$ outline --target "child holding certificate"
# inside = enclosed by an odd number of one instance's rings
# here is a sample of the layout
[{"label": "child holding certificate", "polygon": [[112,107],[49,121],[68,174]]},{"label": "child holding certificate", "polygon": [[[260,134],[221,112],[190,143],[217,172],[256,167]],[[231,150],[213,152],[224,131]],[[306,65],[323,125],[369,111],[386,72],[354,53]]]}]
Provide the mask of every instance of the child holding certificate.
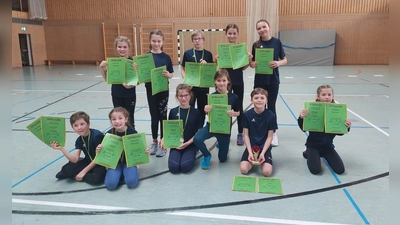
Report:
[{"label": "child holding certificate", "polygon": [[[279,75],[279,71],[278,67],[286,64],[287,62],[283,46],[280,40],[270,35],[270,26],[267,20],[261,19],[256,24],[256,30],[260,37],[257,41],[253,43],[252,50],[252,60],[250,63],[250,67],[255,69],[254,89],[258,87],[265,89],[268,93],[268,97],[267,108],[277,116],[276,111],[276,101],[278,96],[280,80]],[[278,138],[276,132],[274,132],[272,143],[272,146],[278,146],[279,144]]]},{"label": "child holding certificate", "polygon": [[[124,83],[122,84],[111,84],[111,95],[114,108],[119,106],[124,107],[128,111],[130,116],[129,120],[133,127],[135,127],[134,114],[136,102],[136,86]],[[130,50],[131,44],[130,40],[124,36],[120,36],[115,39],[114,44],[116,52],[119,57],[124,57],[132,60],[132,58],[128,55]],[[105,60],[99,64],[101,75],[102,73],[103,79],[107,81],[107,72],[106,74],[108,62]]]},{"label": "child holding certificate", "polygon": [[[193,142],[194,136],[197,132],[203,125],[200,119],[200,111],[189,104],[192,96],[191,91],[189,86],[185,84],[179,84],[176,88],[176,96],[175,96],[179,103],[179,106],[171,109],[169,115],[169,120],[181,120],[183,124],[183,131],[181,143],[182,143],[180,147],[175,148],[171,148],[168,161],[168,167],[170,172],[175,174],[180,172],[187,173],[191,171],[194,166],[196,159],[196,154],[198,149]],[[166,138],[164,135],[162,142],[162,147],[164,144],[164,139]]]},{"label": "child holding certificate", "polygon": [[[204,141],[212,137],[216,137],[219,144],[219,150],[218,155],[219,161],[223,163],[227,160],[227,156],[229,148],[231,132],[231,125],[232,117],[236,117],[240,115],[239,108],[239,103],[237,95],[231,92],[231,82],[228,71],[225,69],[218,69],[214,77],[214,82],[216,90],[213,94],[227,94],[228,98],[228,104],[231,109],[224,112],[230,117],[229,121],[226,121],[221,118],[213,118],[212,120],[216,121],[221,120],[222,124],[229,123],[229,127],[228,134],[224,133],[210,133],[210,122],[207,122],[206,126],[201,129],[197,133],[194,138],[194,142],[201,152],[202,152],[203,156],[200,160],[201,168],[206,170],[210,168],[211,155],[206,146]],[[209,114],[213,107],[213,106],[207,104],[204,108],[205,113]]]},{"label": "child holding certificate", "polygon": [[[328,164],[336,174],[343,174],[345,171],[344,165],[342,160],[336,151],[334,146],[333,141],[336,135],[343,135],[341,134],[337,134],[321,132],[314,132],[310,131],[305,144],[307,149],[303,153],[303,157],[307,159],[307,164],[309,169],[312,174],[319,174],[321,171],[321,164],[320,157],[324,157]],[[333,90],[330,85],[320,85],[317,90],[317,96],[316,101],[319,102],[331,103],[335,103]],[[299,129],[303,129],[304,117],[310,113],[307,109],[303,109],[300,113],[298,120]],[[346,118],[345,121],[345,125],[350,132],[351,121]]]},{"label": "child holding certificate", "polygon": [[[158,140],[158,130],[160,125],[161,140],[163,136],[163,123],[162,121],[167,119],[167,112],[169,96],[169,90],[162,91],[154,95],[152,93],[152,82],[146,82],[145,84],[147,97],[151,119],[151,127],[153,142],[150,146],[151,151],[151,155],[156,155],[156,157],[163,157],[166,153],[165,149],[161,148],[160,143]],[[162,66],[166,66],[166,70],[162,71],[162,75],[170,80],[173,76],[173,72],[174,72],[171,57],[164,52],[163,51],[163,47],[164,35],[161,30],[152,30],[149,35],[150,45],[150,54],[152,54],[156,68]],[[138,65],[134,62],[134,68],[137,69]]]},{"label": "child holding certificate", "polygon": [[[129,189],[135,187],[138,183],[139,177],[138,170],[138,166],[127,167],[124,153],[123,152],[118,163],[115,169],[108,168],[107,171],[104,182],[105,185],[108,190],[114,190],[118,185],[122,177],[122,176]],[[113,127],[107,132],[122,137],[126,135],[138,133],[135,129],[129,125],[128,121],[129,115],[128,111],[122,107],[115,107],[109,114],[109,118]],[[101,151],[103,145],[99,144],[96,148],[96,152]],[[146,152],[150,153],[150,149],[146,149]]]},{"label": "child holding certificate", "polygon": [[[239,108],[240,114],[237,119],[238,130],[237,141],[237,145],[241,146],[244,145],[243,132],[242,118],[243,112],[243,106],[244,88],[243,71],[248,68],[249,65],[244,66],[244,67],[236,69],[230,68],[225,68],[228,72],[232,82],[232,92],[236,94],[238,96],[239,104]],[[228,24],[226,27],[225,31],[225,35],[227,38],[228,42],[233,44],[237,44],[237,40],[239,33],[239,29],[237,25],[235,24]],[[216,62],[217,61],[219,57],[218,53],[214,58]],[[248,53],[249,58],[251,59],[251,55],[252,54]]]},{"label": "child holding certificate", "polygon": [[[104,135],[101,131],[90,128],[90,119],[89,115],[82,111],[78,111],[70,116],[70,123],[73,129],[79,136],[75,142],[75,150],[73,153],[69,153],[65,148],[61,146],[56,142],[51,142],[51,147],[62,152],[69,161],[69,162],[62,167],[61,171],[56,174],[56,178],[60,179],[71,178],[75,179],[77,181],[83,181],[92,185],[99,185],[103,183],[106,172],[106,168],[96,164],[93,161],[96,155],[96,146],[102,142]],[[80,159],[80,157],[82,150],[85,156],[86,157]]]},{"label": "child holding certificate", "polygon": [[[193,62],[202,64],[205,63],[213,63],[213,57],[211,52],[203,48],[205,37],[203,30],[196,30],[191,33],[191,38],[194,47],[184,52],[182,61],[181,65],[182,67],[181,74],[183,79],[185,76],[185,62]],[[210,92],[208,87],[203,88],[197,87],[193,87],[192,90],[193,96],[191,100],[190,105],[194,107],[197,100],[197,109],[199,109],[201,116],[201,120],[204,125],[205,115],[203,110],[205,105],[207,104],[207,94]]]},{"label": "child holding certificate", "polygon": [[246,148],[242,156],[240,164],[240,172],[245,175],[249,172],[253,165],[259,165],[263,175],[266,176],[271,176],[273,168],[272,155],[271,153],[272,149],[271,143],[272,141],[273,133],[277,126],[275,116],[272,112],[265,107],[268,100],[268,92],[261,88],[255,88],[250,94],[252,102],[254,106],[253,108],[245,112],[243,117],[244,135],[244,139]]}]

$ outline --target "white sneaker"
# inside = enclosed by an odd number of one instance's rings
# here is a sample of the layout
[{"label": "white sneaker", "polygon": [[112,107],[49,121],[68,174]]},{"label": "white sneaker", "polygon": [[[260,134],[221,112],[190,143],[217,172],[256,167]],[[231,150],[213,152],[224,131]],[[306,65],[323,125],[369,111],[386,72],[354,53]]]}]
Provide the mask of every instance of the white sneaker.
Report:
[{"label": "white sneaker", "polygon": [[155,153],[156,157],[162,157],[166,155],[166,151],[164,151],[158,144],[157,148],[156,155]]},{"label": "white sneaker", "polygon": [[279,142],[276,132],[273,133],[273,138],[271,144],[272,147],[277,147],[279,144]]},{"label": "white sneaker", "polygon": [[155,155],[157,151],[158,143],[157,142],[153,142],[150,146],[150,149],[151,153],[149,154],[154,155]]}]

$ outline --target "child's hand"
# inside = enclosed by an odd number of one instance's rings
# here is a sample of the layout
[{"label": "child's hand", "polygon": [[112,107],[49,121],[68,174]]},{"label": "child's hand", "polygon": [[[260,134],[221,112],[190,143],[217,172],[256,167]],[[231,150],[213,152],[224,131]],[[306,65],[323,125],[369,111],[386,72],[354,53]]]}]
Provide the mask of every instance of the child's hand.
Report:
[{"label": "child's hand", "polygon": [[249,153],[248,159],[249,160],[247,161],[254,162],[255,158],[254,160],[254,157],[252,153]]},{"label": "child's hand", "polygon": [[76,175],[75,180],[78,181],[82,181],[84,176],[87,175],[85,173],[81,171],[80,173]]},{"label": "child's hand", "polygon": [[275,68],[279,67],[279,65],[278,61],[272,61],[268,63],[268,66],[271,68]]},{"label": "child's hand", "polygon": [[249,62],[252,62],[253,55],[249,52],[246,54],[248,54]]},{"label": "child's hand", "polygon": [[149,156],[151,152],[150,148],[146,148],[145,152],[148,153]]},{"label": "child's hand", "polygon": [[102,148],[102,144],[99,144],[96,148],[96,155]]},{"label": "child's hand", "polygon": [[309,111],[306,109],[302,109],[300,113],[300,118],[303,118],[309,114]]},{"label": "child's hand", "polygon": [[133,66],[134,70],[137,70],[138,64],[135,62],[133,62]]},{"label": "child's hand", "polygon": [[131,89],[132,88],[136,86],[134,85],[129,85],[125,83],[121,84],[127,89]]},{"label": "child's hand", "polygon": [[219,55],[217,54],[215,55],[214,56],[214,60],[213,58],[214,62],[218,62],[217,61],[219,57]]},{"label": "child's hand", "polygon": [[185,149],[189,144],[188,142],[184,142],[186,143],[181,143],[183,144],[175,149],[181,150]]},{"label": "child's hand", "polygon": [[205,105],[204,109],[205,113],[207,113],[211,111],[212,110],[212,106],[210,105]]},{"label": "child's hand", "polygon": [[171,79],[173,76],[174,75],[170,73],[166,70],[165,69],[162,73],[163,76],[169,79]]},{"label": "child's hand", "polygon": [[351,125],[351,121],[348,119],[346,119],[345,122],[346,127],[349,128]]},{"label": "child's hand", "polygon": [[56,150],[61,150],[62,146],[59,145],[58,142],[50,142],[51,147]]},{"label": "child's hand", "polygon": [[260,154],[258,158],[258,160],[260,164],[265,162],[265,158],[264,153],[263,155],[260,151]]},{"label": "child's hand", "polygon": [[227,111],[227,113],[230,117],[234,117],[235,115],[235,114],[234,110],[230,109],[232,110]]},{"label": "child's hand", "polygon": [[249,64],[251,68],[255,68],[257,66],[257,62],[255,61],[251,61],[251,59]]},{"label": "child's hand", "polygon": [[200,59],[199,63],[202,64],[204,64],[208,62],[203,59]]},{"label": "child's hand", "polygon": [[102,61],[99,65],[99,67],[105,71],[107,70],[107,65],[108,65],[107,61]]}]

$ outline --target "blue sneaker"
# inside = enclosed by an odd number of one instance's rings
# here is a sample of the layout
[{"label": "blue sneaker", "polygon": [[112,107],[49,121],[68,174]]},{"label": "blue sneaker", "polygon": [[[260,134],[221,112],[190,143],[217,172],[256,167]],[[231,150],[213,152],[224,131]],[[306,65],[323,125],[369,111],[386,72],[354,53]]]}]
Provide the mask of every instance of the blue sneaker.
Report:
[{"label": "blue sneaker", "polygon": [[237,145],[239,146],[243,146],[244,145],[243,134],[241,133],[240,132],[237,136]]},{"label": "blue sneaker", "polygon": [[202,169],[205,170],[209,169],[210,167],[210,165],[211,155],[209,156],[204,156],[201,158],[200,159],[200,164]]}]

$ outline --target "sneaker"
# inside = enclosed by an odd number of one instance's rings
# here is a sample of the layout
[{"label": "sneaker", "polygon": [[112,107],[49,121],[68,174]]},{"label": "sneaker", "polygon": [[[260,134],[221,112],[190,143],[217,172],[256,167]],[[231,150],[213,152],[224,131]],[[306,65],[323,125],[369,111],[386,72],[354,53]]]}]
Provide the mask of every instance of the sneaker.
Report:
[{"label": "sneaker", "polygon": [[271,144],[272,147],[277,147],[279,145],[279,141],[277,136],[275,131],[273,134],[273,138]]},{"label": "sneaker", "polygon": [[151,151],[150,155],[155,155],[157,152],[158,143],[157,142],[153,142],[150,146],[150,151]]},{"label": "sneaker", "polygon": [[306,149],[304,149],[303,153],[302,153],[304,158],[307,159]]},{"label": "sneaker", "polygon": [[239,133],[237,136],[237,145],[239,146],[243,146],[244,144],[243,136],[242,133]]},{"label": "sneaker", "polygon": [[202,169],[205,170],[209,169],[210,167],[210,165],[211,155],[209,156],[203,156],[200,160],[200,164]]},{"label": "sneaker", "polygon": [[58,179],[63,179],[68,178],[61,172],[63,171],[61,171],[57,173],[55,177]]},{"label": "sneaker", "polygon": [[156,157],[162,157],[166,155],[166,151],[164,151],[158,144],[157,146],[156,155],[155,153]]}]

